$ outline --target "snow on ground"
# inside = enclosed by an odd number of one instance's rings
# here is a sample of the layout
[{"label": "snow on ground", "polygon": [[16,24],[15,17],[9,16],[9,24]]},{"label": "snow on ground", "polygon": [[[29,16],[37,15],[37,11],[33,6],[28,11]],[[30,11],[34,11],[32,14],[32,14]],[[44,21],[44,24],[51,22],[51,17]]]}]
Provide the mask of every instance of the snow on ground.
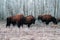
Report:
[{"label": "snow on ground", "polygon": [[54,28],[55,24],[53,27],[51,23],[48,25],[46,25],[42,23],[38,24],[40,23],[36,23],[35,25],[31,25],[31,27],[29,29],[25,24],[23,28],[22,27],[18,28],[17,26],[12,27],[14,26],[10,26],[10,29],[9,26],[7,29],[6,26],[6,22],[4,21],[0,21],[0,40],[60,40],[60,25],[59,24],[55,27]]}]

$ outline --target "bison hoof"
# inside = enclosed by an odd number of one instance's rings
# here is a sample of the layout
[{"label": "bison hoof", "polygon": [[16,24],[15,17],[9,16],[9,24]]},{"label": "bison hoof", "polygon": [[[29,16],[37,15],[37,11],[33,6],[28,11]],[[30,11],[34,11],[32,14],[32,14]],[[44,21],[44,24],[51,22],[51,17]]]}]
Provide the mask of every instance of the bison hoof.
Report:
[{"label": "bison hoof", "polygon": [[47,26],[49,23],[46,23]]},{"label": "bison hoof", "polygon": [[10,25],[6,25],[6,29],[8,27],[10,27]]},{"label": "bison hoof", "polygon": [[28,28],[30,28],[30,25],[28,25]]}]

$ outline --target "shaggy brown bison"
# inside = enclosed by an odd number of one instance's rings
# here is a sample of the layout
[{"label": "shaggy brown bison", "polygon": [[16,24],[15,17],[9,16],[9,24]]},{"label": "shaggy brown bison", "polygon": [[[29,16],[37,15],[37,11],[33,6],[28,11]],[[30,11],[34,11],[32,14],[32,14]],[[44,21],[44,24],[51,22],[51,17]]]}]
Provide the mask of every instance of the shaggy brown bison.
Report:
[{"label": "shaggy brown bison", "polygon": [[29,28],[31,24],[35,24],[35,19],[36,21],[35,17],[34,17],[31,15],[27,16],[26,16],[24,20],[24,24],[28,26]]},{"label": "shaggy brown bison", "polygon": [[46,23],[46,25],[50,23],[48,22],[52,22],[51,21],[55,24],[57,24],[57,22],[56,18],[50,15],[39,15],[38,18],[38,20],[42,20],[41,21]]},{"label": "shaggy brown bison", "polygon": [[24,16],[22,15],[24,14],[19,14],[21,15],[18,15],[7,17],[7,21],[6,28],[8,25],[9,27],[11,23],[13,26],[17,24],[18,28],[19,27],[23,24],[23,20],[22,22]]}]

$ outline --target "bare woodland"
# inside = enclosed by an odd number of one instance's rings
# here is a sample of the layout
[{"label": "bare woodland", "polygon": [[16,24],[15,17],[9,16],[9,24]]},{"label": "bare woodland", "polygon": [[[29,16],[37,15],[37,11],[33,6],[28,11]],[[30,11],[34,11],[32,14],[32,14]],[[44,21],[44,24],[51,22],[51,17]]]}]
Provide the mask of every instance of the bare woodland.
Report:
[{"label": "bare woodland", "polygon": [[25,16],[30,15],[32,15],[36,17],[40,14],[50,14],[55,17],[58,18],[56,17],[60,17],[60,0],[0,0],[0,19],[4,20],[5,19],[7,18],[5,17],[12,16],[17,14],[21,14],[21,13],[25,15]]}]

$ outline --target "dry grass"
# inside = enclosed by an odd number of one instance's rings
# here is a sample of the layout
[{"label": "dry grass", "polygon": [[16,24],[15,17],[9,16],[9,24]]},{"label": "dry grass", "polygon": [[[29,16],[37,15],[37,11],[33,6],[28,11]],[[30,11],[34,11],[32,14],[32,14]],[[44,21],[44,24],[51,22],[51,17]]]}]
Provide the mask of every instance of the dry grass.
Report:
[{"label": "dry grass", "polygon": [[1,22],[3,21],[0,21],[0,40],[60,40],[60,28],[58,24],[55,29],[53,25],[53,28],[51,25],[47,25],[47,26],[44,24],[43,23],[39,24],[31,25],[31,27],[29,29],[25,24],[23,28],[22,27],[18,28],[17,26],[13,27],[14,26],[10,26],[10,28],[8,27],[7,29],[5,25],[7,23],[5,21]]}]

